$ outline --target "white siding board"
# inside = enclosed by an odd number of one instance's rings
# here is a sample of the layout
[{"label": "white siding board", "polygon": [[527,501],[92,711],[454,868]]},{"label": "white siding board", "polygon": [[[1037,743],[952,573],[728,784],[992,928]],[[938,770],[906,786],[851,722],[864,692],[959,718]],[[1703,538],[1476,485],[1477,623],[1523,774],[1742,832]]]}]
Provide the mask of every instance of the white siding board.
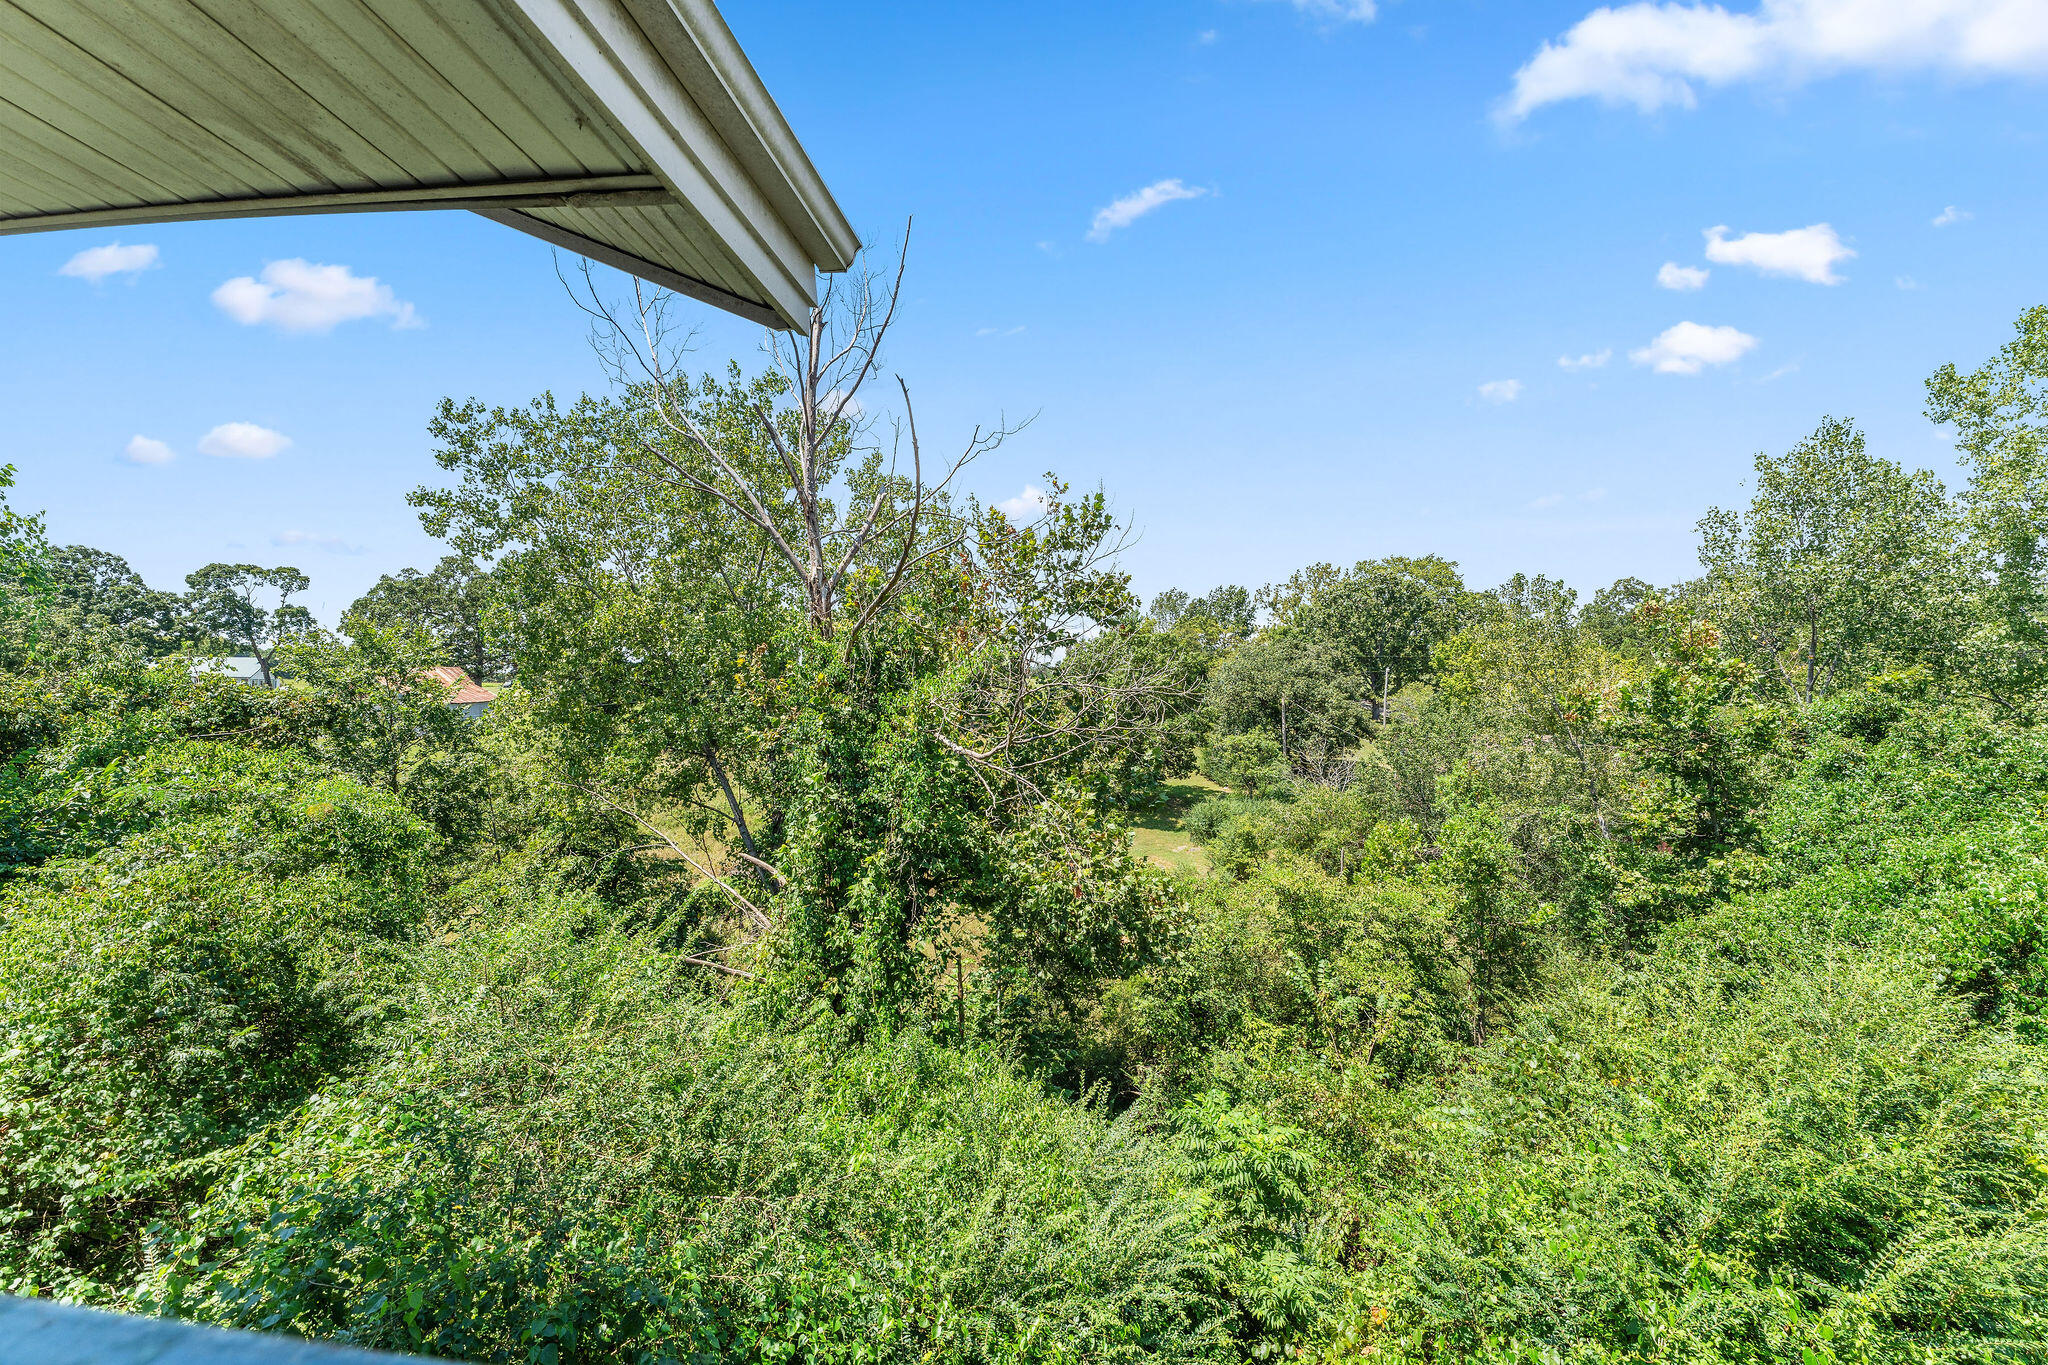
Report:
[{"label": "white siding board", "polygon": [[[382,25],[364,24],[353,34],[336,27],[323,6],[263,6],[242,0],[189,0],[273,69],[286,73],[305,97],[382,154],[412,180],[425,183],[480,178],[496,170],[488,156],[476,150],[454,125],[438,117],[436,96],[453,95],[439,76],[415,61],[407,79],[394,72],[387,61],[395,52],[371,50]],[[517,170],[522,177],[535,174],[538,169],[528,165]],[[291,23],[280,22],[279,14],[289,15]]]},{"label": "white siding board", "polygon": [[302,147],[290,145],[277,135],[284,126],[282,112],[231,83],[224,83],[220,73],[183,46],[154,35],[135,33],[135,25],[119,25],[66,0],[0,0],[29,14],[92,53],[113,76],[153,92],[204,125],[218,137],[265,168],[271,178],[269,188],[279,192],[297,188],[340,188],[305,157]]},{"label": "white siding board", "polygon": [[188,0],[65,0],[67,8],[80,12],[105,8],[118,11],[119,21],[134,34],[138,51],[145,36],[139,30],[145,24],[154,30],[154,41],[175,47],[196,72],[202,72],[233,93],[234,104],[248,107],[252,116],[272,122],[283,144],[307,170],[312,183],[344,188],[410,181],[403,168],[309,95],[307,91]]},{"label": "white siding board", "polygon": [[486,119],[547,174],[603,174],[641,170],[640,160],[620,139],[605,136],[605,119],[579,106],[554,73],[554,63],[539,52],[524,48],[479,6],[438,6],[410,0],[357,0],[414,51],[461,90],[478,116]]},{"label": "white siding board", "polygon": [[[23,84],[33,84],[73,111],[80,124],[102,130],[101,148],[163,184],[177,181],[176,163],[199,162],[230,191],[247,194],[271,179],[261,166],[155,95],[107,70],[95,57],[11,5],[0,4],[0,73],[7,75],[6,89],[18,104]],[[109,106],[108,114],[126,130],[147,129],[148,137],[139,138],[101,121],[96,112]]]},{"label": "white siding board", "polygon": [[119,201],[139,199],[135,181],[124,169],[63,130],[53,128],[32,113],[9,102],[4,122],[17,154],[27,152],[20,160],[41,170],[77,204],[88,204],[112,199]]}]

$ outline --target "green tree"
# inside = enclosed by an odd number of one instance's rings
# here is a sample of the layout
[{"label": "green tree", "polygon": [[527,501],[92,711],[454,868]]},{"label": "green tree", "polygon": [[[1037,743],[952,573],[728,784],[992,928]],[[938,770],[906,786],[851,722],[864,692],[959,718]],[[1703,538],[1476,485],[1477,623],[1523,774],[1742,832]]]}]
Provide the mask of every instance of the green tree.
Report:
[{"label": "green tree", "polygon": [[2048,305],[2027,309],[2016,323],[2016,334],[1989,362],[1966,374],[1947,363],[1927,381],[1927,416],[1954,427],[1959,455],[1971,478],[1961,498],[1977,609],[1966,651],[1967,667],[1977,689],[2008,715],[2032,720],[2048,687]]},{"label": "green tree", "polygon": [[1199,598],[1180,589],[1169,589],[1155,596],[1149,613],[1162,629],[1172,629],[1183,624],[1209,623],[1223,633],[1239,639],[1247,638],[1255,631],[1257,610],[1254,595],[1241,585],[1218,585]]},{"label": "green tree", "polygon": [[395,575],[385,575],[349,607],[347,614],[389,626],[401,625],[426,631],[439,641],[448,656],[479,682],[506,675],[511,667],[510,640],[497,624],[492,610],[497,600],[497,579],[466,555],[446,555],[426,574],[410,567]]},{"label": "green tree", "polygon": [[70,627],[92,637],[119,641],[150,657],[168,653],[179,645],[180,605],[177,595],[151,589],[120,555],[81,545],[52,548],[47,558],[52,605]]},{"label": "green tree", "polygon": [[417,626],[385,626],[352,614],[342,620],[346,641],[319,632],[302,635],[281,647],[280,659],[298,685],[290,695],[292,727],[305,748],[362,783],[390,792],[453,844],[463,844],[478,830],[485,793],[469,718],[446,702],[451,689],[427,672],[447,660],[441,643]]},{"label": "green tree", "polygon": [[1867,452],[1864,437],[1850,422],[1830,417],[1783,457],[1756,456],[1752,502],[1742,512],[1713,508],[1699,524],[1702,560],[1718,610],[1742,651],[1804,704],[1859,676],[1915,662],[1944,663],[1942,646],[1952,637],[1955,562],[1952,517],[1939,481],[1925,471],[1910,473]]},{"label": "green tree", "polygon": [[[459,483],[414,494],[427,528],[462,554],[491,562],[519,631],[520,678],[535,717],[534,775],[668,839],[652,816],[716,821],[739,868],[697,867],[735,907],[724,972],[774,973],[805,1007],[820,1001],[861,1028],[888,1030],[933,1003],[937,974],[956,960],[952,930],[972,918],[997,940],[1050,904],[1129,906],[1107,864],[1130,857],[1120,840],[1107,862],[1072,809],[1139,768],[1173,763],[1171,726],[1189,690],[1176,652],[1155,650],[1115,556],[1124,539],[1101,492],[1072,498],[1055,478],[1041,512],[1024,524],[946,492],[953,474],[1005,433],[976,431],[936,470],[928,465],[905,388],[900,446],[877,439],[853,403],[891,316],[889,298],[854,279],[855,298],[821,308],[804,338],[776,341],[777,367],[762,375],[682,376],[657,346],[620,361],[620,391],[563,407],[546,398],[516,410],[445,404],[434,424],[440,462]],[[1058,832],[1065,856],[1043,855],[1046,830]]]},{"label": "green tree", "polygon": [[1456,564],[1431,554],[1417,558],[1400,556],[1361,561],[1347,574],[1318,588],[1303,606],[1298,617],[1302,630],[1328,641],[1346,672],[1363,678],[1374,694],[1376,718],[1384,718],[1386,702],[1400,685],[1430,676],[1432,650],[1459,627],[1466,592]]},{"label": "green tree", "polygon": [[1211,674],[1209,703],[1219,730],[1226,734],[1256,732],[1272,736],[1290,762],[1318,749],[1328,755],[1347,749],[1363,736],[1367,714],[1364,681],[1344,669],[1338,655],[1325,641],[1306,632],[1284,628],[1270,629],[1221,660]]},{"label": "green tree", "polygon": [[8,505],[4,490],[14,486],[15,466],[0,464],[0,626],[30,649],[34,646],[37,625],[47,604],[49,592],[48,553],[40,517],[20,514]]},{"label": "green tree", "polygon": [[198,629],[213,641],[255,656],[264,686],[275,686],[272,663],[279,645],[311,630],[314,621],[308,610],[290,600],[310,587],[310,579],[292,567],[263,568],[252,564],[212,563],[188,575],[185,613]]}]

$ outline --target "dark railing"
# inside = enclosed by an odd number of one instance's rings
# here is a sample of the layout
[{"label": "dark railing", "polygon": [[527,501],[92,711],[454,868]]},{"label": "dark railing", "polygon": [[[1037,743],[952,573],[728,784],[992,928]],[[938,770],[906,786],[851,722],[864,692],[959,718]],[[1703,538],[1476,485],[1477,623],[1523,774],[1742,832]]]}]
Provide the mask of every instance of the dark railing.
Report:
[{"label": "dark railing", "polygon": [[0,1365],[400,1365],[420,1365],[422,1359],[347,1348],[281,1335],[216,1329],[172,1320],[108,1312],[0,1295]]}]

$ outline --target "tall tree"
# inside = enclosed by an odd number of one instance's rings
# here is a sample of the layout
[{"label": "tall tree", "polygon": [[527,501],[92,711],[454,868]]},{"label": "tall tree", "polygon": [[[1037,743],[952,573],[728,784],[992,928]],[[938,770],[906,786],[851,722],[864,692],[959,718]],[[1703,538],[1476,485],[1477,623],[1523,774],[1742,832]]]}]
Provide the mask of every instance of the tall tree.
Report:
[{"label": "tall tree", "polygon": [[1966,666],[1977,689],[2007,713],[2032,720],[2048,693],[2048,305],[2027,309],[2016,322],[2016,334],[1988,363],[1966,374],[1948,363],[1927,381],[1927,416],[1955,429],[1957,449],[1971,479],[1961,498],[1977,613],[1966,646]]},{"label": "tall tree", "polygon": [[294,567],[265,568],[251,564],[212,563],[188,575],[185,613],[198,629],[218,643],[248,652],[256,659],[264,687],[275,686],[272,663],[278,646],[313,629],[311,612],[290,600],[310,587],[310,580]]},{"label": "tall tree", "polygon": [[120,555],[81,545],[52,548],[47,558],[53,606],[70,626],[88,635],[118,640],[152,656],[168,652],[178,645],[180,604],[177,595],[151,589]]},{"label": "tall tree", "polygon": [[[776,948],[772,960],[837,1010],[888,1028],[952,958],[947,927],[970,915],[1029,972],[1028,924],[1078,923],[1097,869],[1128,859],[1128,848],[1074,813],[1156,751],[1188,669],[1172,652],[1153,649],[1115,556],[1123,538],[1101,493],[1071,498],[1055,479],[1039,514],[1024,524],[947,492],[953,473],[1009,430],[976,431],[939,470],[928,467],[902,382],[902,424],[884,433],[853,397],[878,366],[899,283],[858,277],[829,283],[825,303],[801,333],[770,339],[778,365],[763,375],[684,376],[663,341],[664,300],[641,297],[621,310],[590,299],[620,382],[613,397],[506,410],[445,403],[432,428],[457,486],[416,492],[426,526],[460,553],[491,562],[519,634],[519,671],[536,720],[540,776],[667,838],[649,817],[680,808],[717,821],[742,869],[698,866],[736,908],[736,933]],[[763,964],[736,941],[718,969],[745,973]],[[1139,941],[1129,926],[1074,938],[1104,947]],[[1137,892],[1133,878],[1105,902],[1108,925]]]},{"label": "tall tree", "polygon": [[1428,676],[1433,649],[1458,629],[1466,592],[1456,564],[1433,555],[1418,557],[1395,556],[1360,562],[1348,573],[1319,587],[1300,610],[1301,628],[1328,641],[1345,672],[1361,677],[1375,698],[1375,714],[1384,717],[1386,701],[1400,685]]},{"label": "tall tree", "polygon": [[46,604],[49,591],[48,552],[40,517],[20,514],[9,506],[4,491],[14,486],[15,466],[0,464],[0,626],[9,638],[9,653],[34,648],[36,628]]},{"label": "tall tree", "polygon": [[491,572],[466,555],[446,555],[427,573],[408,568],[395,575],[383,575],[346,613],[390,627],[401,626],[425,631],[438,641],[449,656],[479,682],[505,674],[510,668],[509,641],[495,626],[496,581]]},{"label": "tall tree", "polygon": [[1698,523],[1710,590],[1734,641],[1761,667],[1775,674],[1793,696],[1806,704],[1857,674],[1923,661],[1939,668],[1952,623],[1954,527],[1944,490],[1929,472],[1910,472],[1867,451],[1864,436],[1848,421],[1830,417],[1784,456],[1757,455],[1752,502],[1741,512],[1714,508]]},{"label": "tall tree", "polygon": [[1314,748],[1328,754],[1344,751],[1364,734],[1367,712],[1363,681],[1344,670],[1336,653],[1325,641],[1308,632],[1281,627],[1268,630],[1219,661],[1211,675],[1209,704],[1222,733],[1263,733],[1279,743],[1283,756],[1292,762]]}]

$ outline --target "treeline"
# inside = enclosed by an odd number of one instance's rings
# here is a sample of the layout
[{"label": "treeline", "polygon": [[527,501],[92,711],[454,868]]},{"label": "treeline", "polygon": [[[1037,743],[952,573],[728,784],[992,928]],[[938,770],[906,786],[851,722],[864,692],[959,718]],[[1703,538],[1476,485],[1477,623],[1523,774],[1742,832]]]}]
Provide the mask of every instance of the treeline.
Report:
[{"label": "treeline", "polygon": [[[1282,584],[1135,600],[1107,499],[1059,483],[1027,522],[950,492],[959,463],[865,423],[855,400],[892,314],[864,294],[762,373],[682,378],[653,355],[608,395],[506,408],[446,403],[431,426],[447,481],[412,498],[450,558],[379,584],[330,635],[271,595],[246,638],[161,602],[91,552],[50,550],[32,518],[0,522],[8,669],[0,680],[0,1288],[474,1360],[1075,1360],[2036,1361],[2048,1302],[2048,1089],[2042,628],[2048,625],[2048,309],[1984,367],[1931,380],[1929,415],[1955,425],[1970,481],[1957,495],[1881,459],[1842,421],[1759,465],[1748,503],[1701,523],[1702,577],[1660,589],[1629,579],[1586,598],[1542,576],[1479,592],[1436,556],[1309,567]],[[279,686],[252,689],[166,662],[199,637],[270,647]],[[1133,854],[1132,822],[1176,823],[1211,870],[1171,876]],[[474,724],[421,675],[448,661],[506,684]]]}]

